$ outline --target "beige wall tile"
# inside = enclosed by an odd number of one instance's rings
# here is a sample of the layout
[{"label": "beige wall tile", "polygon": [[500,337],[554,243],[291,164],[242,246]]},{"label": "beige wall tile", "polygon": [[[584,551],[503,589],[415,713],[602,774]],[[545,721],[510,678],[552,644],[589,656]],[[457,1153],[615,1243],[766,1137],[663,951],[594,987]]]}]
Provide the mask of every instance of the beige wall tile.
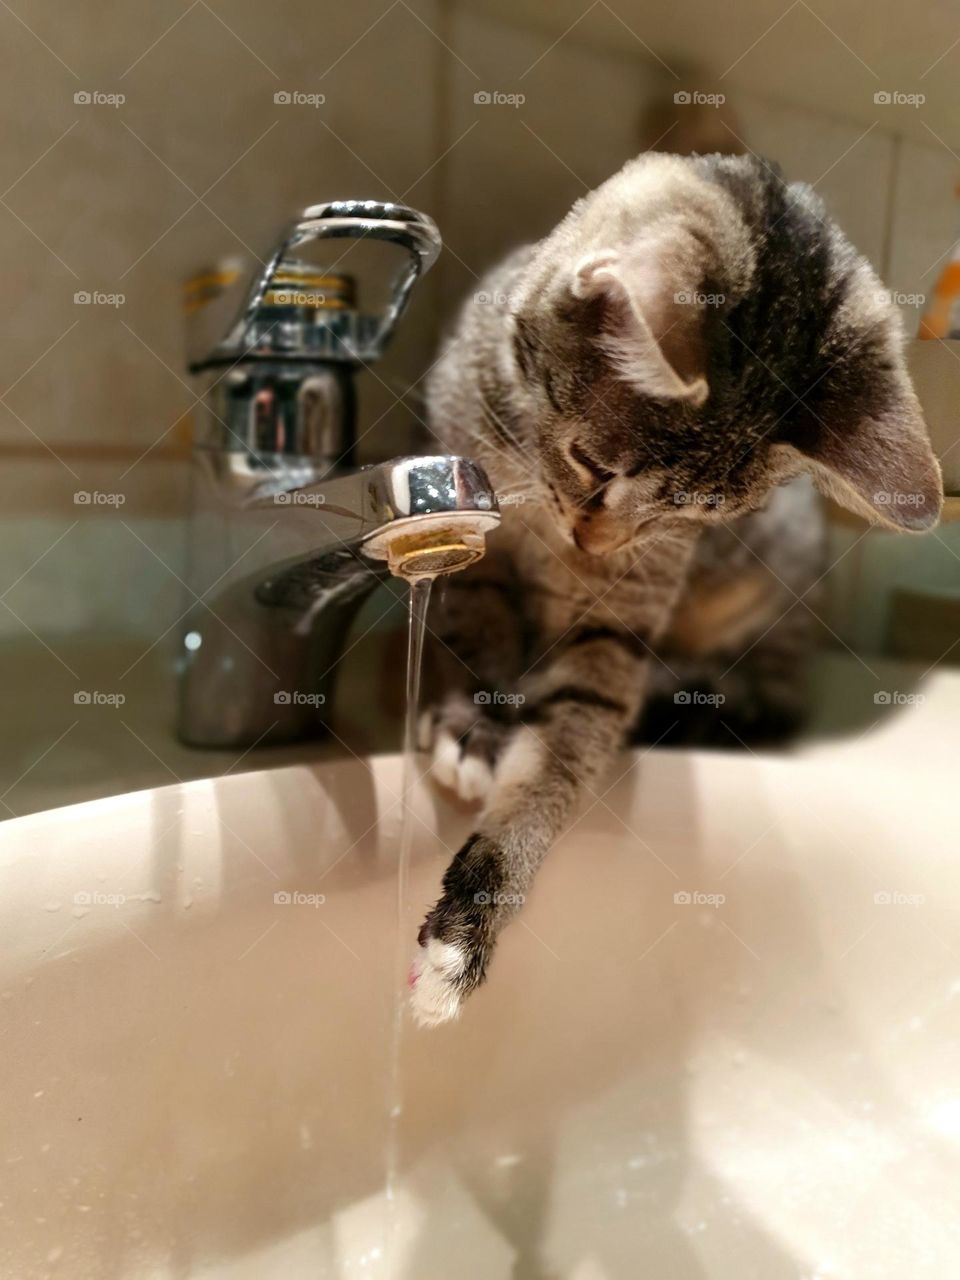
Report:
[{"label": "beige wall tile", "polygon": [[0,635],[28,637],[34,631],[57,650],[56,636],[103,634],[158,636],[184,608],[183,568],[188,504],[188,474],[185,459],[148,459],[132,467],[129,459],[95,459],[66,452],[61,461],[31,458],[8,458],[3,461],[3,491],[6,516],[0,558],[0,581],[6,607],[0,610]]},{"label": "beige wall tile", "polygon": [[[247,0],[217,14],[200,4],[181,17],[140,0],[124,7],[107,41],[86,6],[38,6],[31,19],[39,39],[6,19],[0,108],[6,121],[3,176],[11,212],[0,208],[0,260],[8,312],[20,317],[0,355],[0,390],[41,358],[10,395],[11,408],[46,441],[152,442],[181,413],[191,397],[184,385],[179,283],[199,266],[226,253],[268,254],[282,224],[295,209],[331,196],[402,197],[432,206],[437,177],[433,175],[436,70],[446,54],[436,35],[437,3],[388,6],[376,0],[319,9],[305,0],[286,6],[283,15]],[[384,380],[404,386],[418,375],[433,345],[431,314],[422,313],[384,363]],[[125,294],[125,304],[115,311],[73,305],[77,289]],[[385,412],[394,397],[371,376],[365,396],[369,420]],[[125,93],[121,107],[74,104],[76,90]],[[369,447],[388,446],[409,413],[389,412]],[[274,103],[277,90],[325,94],[321,108]],[[22,422],[0,413],[0,443],[30,438]],[[42,45],[41,38],[76,72],[75,76]]]},{"label": "beige wall tile", "polygon": [[828,210],[854,244],[882,273],[885,268],[886,225],[889,207],[888,198],[893,169],[894,139],[878,127],[852,124],[745,95],[730,99],[740,121],[739,134],[751,150],[780,164],[788,179],[811,183],[825,202]]},{"label": "beige wall tile", "polygon": [[[575,200],[600,183],[638,152],[640,108],[664,85],[663,74],[629,59],[599,55],[566,38],[553,46],[545,37],[472,16],[465,6],[457,6],[452,37],[460,62],[445,64],[449,74],[447,135],[453,147],[444,166],[443,228],[448,244],[442,280],[445,312],[476,283],[477,277],[511,247],[543,236],[564,216]],[[524,94],[521,106],[475,102],[476,93]]]},{"label": "beige wall tile", "polygon": [[[931,294],[951,249],[960,236],[960,202],[954,197],[954,189],[960,179],[960,160],[932,138],[929,146],[907,141],[899,144],[892,201],[891,248],[888,281],[890,288],[902,294]],[[904,306],[904,322],[910,336],[915,335],[922,307]]]}]

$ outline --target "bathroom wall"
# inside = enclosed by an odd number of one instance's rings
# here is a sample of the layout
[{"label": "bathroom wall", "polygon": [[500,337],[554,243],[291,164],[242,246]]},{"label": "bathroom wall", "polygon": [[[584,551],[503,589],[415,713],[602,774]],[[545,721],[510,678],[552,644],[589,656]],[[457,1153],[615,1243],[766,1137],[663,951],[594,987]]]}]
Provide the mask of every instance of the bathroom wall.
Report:
[{"label": "bathroom wall", "polygon": [[[224,254],[266,254],[290,212],[330,195],[402,196],[429,210],[437,201],[436,92],[440,18],[433,0],[387,6],[376,0],[360,0],[347,6],[224,4],[125,3],[64,5],[38,0],[21,20],[0,9],[0,111],[5,122],[0,197],[0,259],[8,321],[0,361],[0,451],[3,455],[4,527],[0,556],[3,595],[0,633],[11,638],[114,631],[157,637],[180,611],[185,493],[184,454],[193,393],[184,372],[180,288],[185,277]],[[384,367],[364,386],[367,422],[380,418],[374,450],[403,450],[412,418],[393,394],[415,381],[433,347],[436,309],[424,291]],[[323,107],[277,103],[275,93],[324,94]],[[77,293],[106,295],[111,301],[77,303]],[[75,502],[77,492],[95,495],[90,503]]]},{"label": "bathroom wall", "polygon": [[[79,637],[122,635],[160,646],[180,611],[186,447],[193,394],[183,371],[180,282],[195,269],[226,253],[264,254],[291,210],[334,195],[401,197],[436,216],[448,247],[441,265],[423,286],[386,361],[362,381],[363,454],[368,458],[403,451],[421,410],[416,391],[400,398],[428,365],[442,321],[487,265],[511,244],[545,232],[571,202],[637,151],[641,114],[676,84],[666,68],[639,44],[631,54],[581,44],[576,27],[559,39],[475,14],[470,5],[434,0],[356,0],[348,6],[289,1],[273,7],[250,0],[70,5],[37,0],[29,8],[0,8],[0,111],[6,124],[0,178],[0,267],[5,285],[6,339],[0,352],[0,442],[3,494],[0,552],[0,636],[12,653],[41,644],[56,654]],[[952,193],[960,160],[935,138],[902,140],[883,120],[870,127],[731,89],[736,132],[746,146],[779,160],[789,176],[814,182],[856,243],[904,295],[928,291],[960,222]],[[955,568],[955,526],[938,534],[947,550],[930,557],[920,544],[885,557],[882,536],[866,535],[870,554],[847,555],[837,574],[858,572],[840,593],[882,597],[889,583],[922,562],[938,583]],[[832,621],[842,639],[869,648],[881,642],[884,624],[881,604],[872,612],[839,610]],[[321,106],[277,103],[275,93],[323,94]],[[77,302],[77,293],[112,295],[112,301]],[[915,328],[918,309],[904,300],[905,322]],[[108,501],[77,502],[77,493],[107,496]]]}]

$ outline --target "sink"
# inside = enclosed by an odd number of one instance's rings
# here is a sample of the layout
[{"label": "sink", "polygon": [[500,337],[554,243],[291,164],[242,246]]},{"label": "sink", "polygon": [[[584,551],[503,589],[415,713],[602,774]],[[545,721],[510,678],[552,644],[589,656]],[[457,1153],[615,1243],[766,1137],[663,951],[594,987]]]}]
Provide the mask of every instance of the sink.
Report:
[{"label": "sink", "polygon": [[[488,982],[451,1027],[403,1033],[400,1171],[388,1221],[384,1195],[402,761],[386,756],[194,781],[30,815],[0,825],[4,1133],[0,1274],[35,1277],[408,1277],[412,1280],[616,1280],[629,1276],[755,1280],[953,1275],[960,1246],[960,872],[957,865],[956,726],[960,719],[960,675],[932,676],[921,697],[859,740],[807,747],[793,757],[655,751],[628,756],[545,863],[525,911],[505,932]],[[410,879],[409,940],[471,818],[422,782],[411,799],[418,833]]]}]

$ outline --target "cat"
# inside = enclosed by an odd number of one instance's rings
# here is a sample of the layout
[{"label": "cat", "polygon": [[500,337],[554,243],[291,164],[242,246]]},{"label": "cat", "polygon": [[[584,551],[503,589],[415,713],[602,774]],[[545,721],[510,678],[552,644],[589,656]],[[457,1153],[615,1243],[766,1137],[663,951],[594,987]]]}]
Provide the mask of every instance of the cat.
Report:
[{"label": "cat", "polygon": [[599,792],[613,759],[658,704],[683,725],[695,691],[733,736],[775,737],[798,721],[802,661],[814,615],[800,602],[821,571],[822,526],[814,488],[887,529],[922,531],[937,523],[941,502],[941,477],[904,363],[899,316],[867,261],[857,254],[809,186],[786,182],[777,168],[755,157],[644,154],[583,198],[545,240],[512,253],[468,300],[426,383],[428,426],[448,451],[479,459],[494,481],[504,519],[476,567],[446,580],[442,609],[432,621],[447,687],[428,718],[435,777],[466,801],[483,803],[476,827],[444,873],[441,898],[426,916],[411,977],[413,1013],[424,1026],[449,1021],[485,977],[498,933],[523,902],[549,846],[574,821],[578,800]]}]

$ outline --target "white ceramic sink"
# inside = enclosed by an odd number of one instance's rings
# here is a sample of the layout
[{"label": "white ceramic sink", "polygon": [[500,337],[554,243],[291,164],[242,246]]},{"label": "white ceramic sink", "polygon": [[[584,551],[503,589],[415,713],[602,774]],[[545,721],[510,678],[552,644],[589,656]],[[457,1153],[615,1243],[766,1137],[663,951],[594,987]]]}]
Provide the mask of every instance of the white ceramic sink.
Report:
[{"label": "white ceramic sink", "polygon": [[[794,759],[656,752],[622,761],[623,775],[551,854],[524,913],[505,933],[490,979],[455,1025],[428,1032],[407,1026],[403,1049],[402,1170],[385,1258],[384,1167],[394,944],[399,760],[294,768],[163,788],[26,817],[0,826],[3,1057],[0,1275],[14,1277],[408,1277],[412,1280],[621,1280],[943,1277],[955,1275],[960,1251],[960,946],[956,780],[960,677],[941,675],[926,684],[926,699],[859,741],[810,749]],[[424,786],[415,799],[420,835],[411,881],[410,938],[470,820]]]}]

